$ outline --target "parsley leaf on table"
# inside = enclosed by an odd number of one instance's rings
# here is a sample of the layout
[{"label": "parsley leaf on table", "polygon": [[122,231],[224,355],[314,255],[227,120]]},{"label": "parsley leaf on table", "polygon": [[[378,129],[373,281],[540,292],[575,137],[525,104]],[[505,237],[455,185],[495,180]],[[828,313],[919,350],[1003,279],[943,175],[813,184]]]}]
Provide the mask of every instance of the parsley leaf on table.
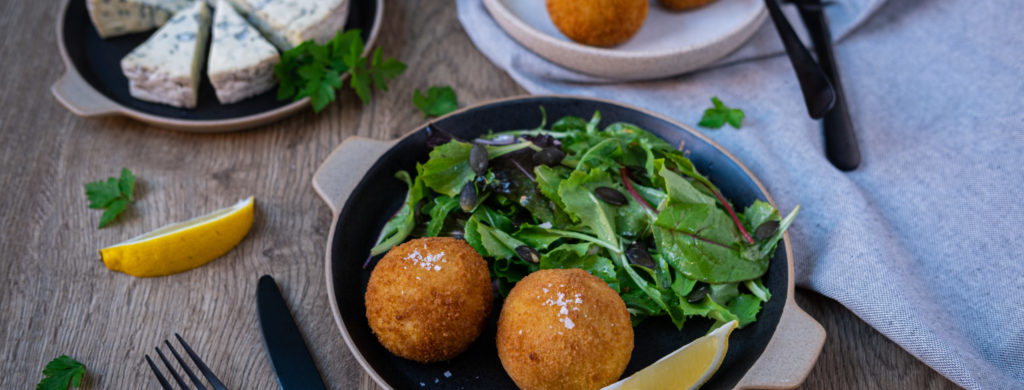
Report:
[{"label": "parsley leaf on table", "polygon": [[274,67],[275,74],[280,83],[277,96],[279,100],[309,98],[315,112],[319,112],[328,104],[336,99],[337,90],[343,87],[341,75],[347,71],[351,73],[350,85],[364,104],[368,103],[371,95],[371,85],[382,91],[387,91],[387,83],[406,70],[406,65],[393,58],[383,59],[379,46],[371,58],[362,57],[364,43],[357,28],[343,32],[340,32],[330,41],[322,45],[307,41],[283,53],[280,62]]},{"label": "parsley leaf on table", "polygon": [[724,105],[720,99],[716,96],[711,98],[714,107],[706,109],[701,120],[698,125],[704,127],[716,129],[721,128],[726,122],[736,129],[740,128],[745,115],[741,109],[731,108]]},{"label": "parsley leaf on table", "polygon": [[103,228],[113,221],[130,203],[134,201],[133,196],[135,180],[135,176],[126,168],[122,168],[120,178],[111,177],[107,179],[88,183],[85,186],[86,195],[90,203],[88,207],[95,209],[106,209],[101,217],[98,228]]},{"label": "parsley leaf on table", "polygon": [[69,386],[78,387],[85,372],[85,366],[81,363],[65,355],[63,355],[49,362],[43,370],[44,378],[36,385],[36,390],[66,390]]},{"label": "parsley leaf on table", "polygon": [[458,104],[455,92],[450,86],[436,86],[430,87],[425,96],[418,89],[414,91],[413,101],[414,105],[422,111],[425,117],[436,116],[442,116],[457,109]]}]

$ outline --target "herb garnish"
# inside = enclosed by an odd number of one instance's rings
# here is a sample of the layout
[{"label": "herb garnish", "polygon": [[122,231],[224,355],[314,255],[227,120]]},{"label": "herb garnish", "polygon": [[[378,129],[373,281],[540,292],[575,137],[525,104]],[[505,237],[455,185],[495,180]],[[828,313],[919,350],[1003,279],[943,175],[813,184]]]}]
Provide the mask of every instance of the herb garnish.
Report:
[{"label": "herb garnish", "polygon": [[387,83],[406,70],[406,65],[393,58],[382,59],[381,48],[377,48],[371,59],[360,56],[365,47],[358,28],[339,33],[332,40],[322,45],[307,41],[283,53],[280,62],[274,67],[275,74],[280,82],[277,96],[279,100],[293,99],[298,100],[308,96],[315,112],[319,112],[336,98],[336,90],[342,87],[341,75],[347,71],[351,71],[350,85],[364,104],[368,103],[371,95],[371,85],[382,91],[387,91]]},{"label": "herb garnish", "polygon": [[698,125],[704,127],[716,129],[721,128],[726,122],[734,128],[739,130],[745,117],[744,112],[740,109],[726,107],[717,96],[711,98],[714,107],[706,109],[701,120]]},{"label": "herb garnish", "polygon": [[48,362],[42,373],[46,376],[36,385],[36,390],[67,390],[70,386],[79,387],[81,380],[85,373],[86,368],[83,364],[65,355],[63,355]]},{"label": "herb garnish", "polygon": [[[772,297],[759,279],[767,272],[772,255],[800,207],[783,218],[771,204],[757,200],[739,212],[710,180],[699,173],[683,153],[658,137],[629,123],[613,123],[599,130],[600,116],[597,112],[589,122],[579,117],[563,117],[549,127],[489,134],[468,143],[433,127],[431,137],[445,141],[434,143],[426,163],[417,164],[415,177],[402,170],[395,175],[410,187],[400,211],[386,224],[371,254],[380,255],[411,236],[424,237],[446,235],[462,237],[488,260],[501,293],[533,271],[551,268],[581,268],[601,278],[623,298],[635,324],[650,316],[668,316],[680,329],[689,316],[707,317],[719,324],[738,319],[740,328],[754,321],[763,304]],[[466,194],[472,195],[472,202],[462,202]]]},{"label": "herb garnish", "polygon": [[113,221],[119,214],[125,210],[128,205],[134,201],[133,196],[135,180],[135,176],[126,168],[122,168],[120,178],[111,177],[107,179],[88,183],[85,186],[86,195],[90,203],[88,207],[95,209],[106,209],[101,217],[98,227],[103,228]]},{"label": "herb garnish", "polygon": [[453,89],[449,86],[434,86],[429,88],[427,94],[423,95],[418,89],[414,91],[413,103],[424,115],[424,117],[437,116],[441,116],[456,110],[458,105],[456,95]]}]

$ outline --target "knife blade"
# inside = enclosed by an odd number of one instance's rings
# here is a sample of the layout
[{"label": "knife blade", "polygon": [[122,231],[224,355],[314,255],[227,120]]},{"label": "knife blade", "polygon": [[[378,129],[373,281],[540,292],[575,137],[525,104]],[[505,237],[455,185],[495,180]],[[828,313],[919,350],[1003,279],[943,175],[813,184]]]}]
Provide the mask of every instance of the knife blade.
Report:
[{"label": "knife blade", "polygon": [[281,390],[317,390],[326,388],[313,359],[275,280],[270,275],[263,275],[259,280],[257,290],[257,308],[265,350],[277,378],[278,385]]}]

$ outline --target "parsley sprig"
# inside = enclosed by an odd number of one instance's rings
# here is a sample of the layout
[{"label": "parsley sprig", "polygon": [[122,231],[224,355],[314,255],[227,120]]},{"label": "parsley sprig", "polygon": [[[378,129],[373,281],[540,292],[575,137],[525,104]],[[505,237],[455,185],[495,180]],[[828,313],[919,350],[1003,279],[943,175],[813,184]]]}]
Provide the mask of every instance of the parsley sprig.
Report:
[{"label": "parsley sprig", "polygon": [[424,115],[424,117],[437,116],[441,116],[456,110],[458,106],[457,98],[453,89],[449,86],[434,86],[429,88],[426,95],[423,95],[418,89],[414,91],[413,103]]},{"label": "parsley sprig", "polygon": [[740,109],[726,107],[717,96],[711,98],[714,107],[706,109],[701,120],[698,125],[704,127],[716,129],[721,128],[726,122],[734,128],[739,130],[745,117],[744,112]]},{"label": "parsley sprig", "polygon": [[63,355],[48,362],[43,371],[44,377],[36,386],[36,390],[67,390],[70,386],[79,387],[81,380],[85,373],[86,368],[83,364],[65,355]]},{"label": "parsley sprig", "polygon": [[135,176],[126,168],[123,167],[119,178],[111,177],[107,179],[88,183],[85,186],[86,195],[90,203],[89,208],[105,210],[101,217],[98,227],[103,228],[109,224],[134,201],[133,196],[135,180]]},{"label": "parsley sprig", "polygon": [[280,82],[277,95],[279,100],[310,98],[315,112],[319,112],[328,104],[336,99],[336,91],[342,87],[341,75],[347,71],[351,72],[350,85],[364,104],[369,102],[372,86],[382,91],[387,91],[387,83],[406,70],[406,65],[393,58],[383,59],[380,46],[375,50],[371,58],[363,57],[364,43],[358,29],[354,29],[339,33],[330,41],[322,45],[307,41],[283,53],[280,61],[275,67],[275,74]]}]

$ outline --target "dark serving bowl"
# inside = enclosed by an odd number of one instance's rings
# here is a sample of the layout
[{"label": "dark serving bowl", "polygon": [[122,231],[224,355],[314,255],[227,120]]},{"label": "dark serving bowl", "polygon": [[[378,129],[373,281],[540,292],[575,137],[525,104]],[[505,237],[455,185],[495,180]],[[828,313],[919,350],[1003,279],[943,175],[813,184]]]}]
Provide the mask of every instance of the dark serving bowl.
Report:
[{"label": "dark serving bowl", "polygon": [[[373,379],[382,386],[395,388],[498,389],[514,389],[515,385],[499,363],[495,343],[496,323],[501,306],[498,302],[486,329],[466,352],[447,362],[423,364],[399,358],[385,349],[372,333],[365,316],[364,296],[371,269],[362,267],[383,224],[404,201],[406,186],[392,176],[400,169],[415,172],[414,165],[428,158],[424,125],[398,140],[380,141],[356,137],[349,138],[332,153],[314,175],[313,186],[335,213],[326,253],[326,279],[333,315],[349,348]],[[602,113],[602,126],[618,121],[629,122],[648,130],[675,145],[681,145],[696,167],[721,189],[724,195],[741,209],[758,199],[773,202],[764,187],[736,158],[709,139],[686,126],[651,112],[609,101],[567,96],[532,96],[500,100],[466,108],[437,119],[437,126],[468,140],[484,133],[537,127],[541,120],[541,106],[552,121],[567,115],[589,118],[596,110]],[[727,355],[717,374],[703,387],[709,389],[748,388],[791,388],[801,383],[816,360],[825,337],[824,329],[796,305],[793,299],[793,257],[788,234],[777,250],[764,280],[772,295],[756,322],[732,334]],[[624,376],[628,376],[702,335],[711,325],[708,320],[690,320],[681,332],[666,318],[653,318],[635,328],[635,348]]]},{"label": "dark serving bowl", "polygon": [[[58,46],[67,71],[50,89],[56,99],[73,113],[83,117],[96,117],[112,115],[125,115],[157,126],[192,132],[222,132],[243,129],[270,122],[296,112],[308,105],[309,99],[279,101],[276,97],[276,88],[233,104],[221,104],[217,99],[213,88],[205,74],[205,65],[199,91],[197,108],[186,109],[136,99],[130,95],[127,80],[122,73],[120,65],[121,59],[150,36],[152,31],[137,33],[105,39],[101,38],[92,23],[86,8],[86,0],[64,0],[56,25]],[[377,37],[383,13],[383,0],[350,0],[350,9],[344,29],[360,29],[365,45],[363,56],[368,55]],[[345,72],[343,80],[349,76]]]}]

